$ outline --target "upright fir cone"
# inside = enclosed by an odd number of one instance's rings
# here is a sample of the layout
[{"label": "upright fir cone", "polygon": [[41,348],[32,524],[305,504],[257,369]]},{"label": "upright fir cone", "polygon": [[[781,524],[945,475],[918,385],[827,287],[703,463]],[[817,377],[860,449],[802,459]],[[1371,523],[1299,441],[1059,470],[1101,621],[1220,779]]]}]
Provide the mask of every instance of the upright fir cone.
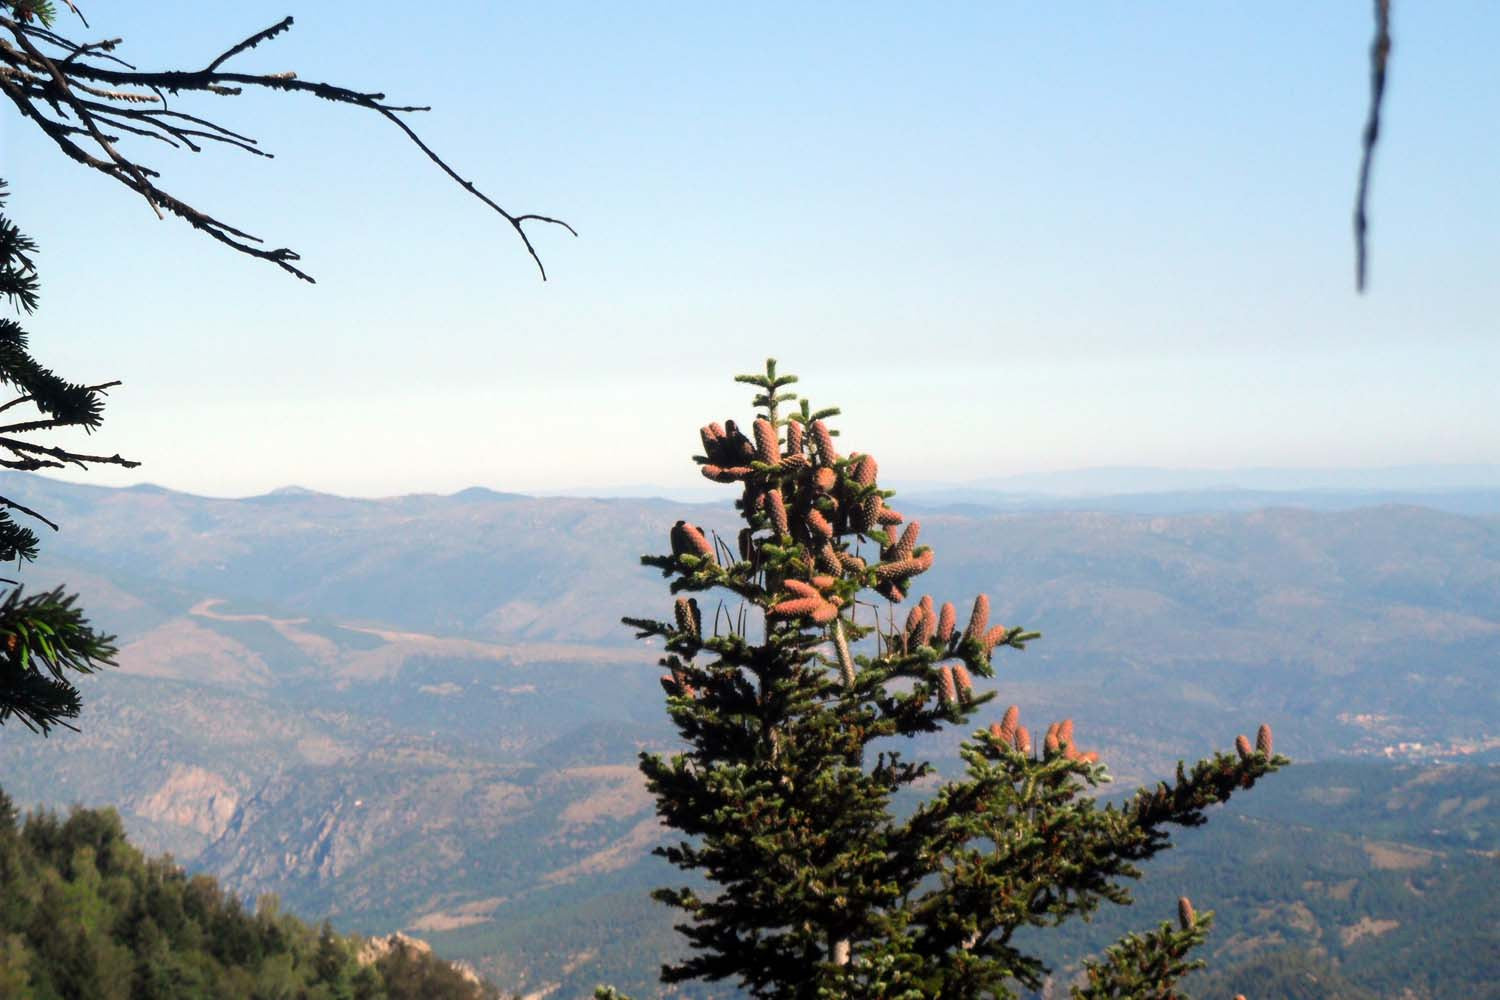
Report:
[{"label": "upright fir cone", "polygon": [[909,649],[917,645],[917,640],[920,634],[923,617],[923,612],[920,604],[912,607],[907,617],[902,636],[904,643],[904,648]]},{"label": "upright fir cone", "polygon": [[1016,750],[1024,754],[1031,754],[1033,750],[1032,740],[1028,729],[1023,725],[1018,725],[1014,735],[1014,745]]},{"label": "upright fir cone", "polygon": [[842,564],[839,558],[838,551],[829,540],[823,544],[816,554],[816,565],[830,574],[838,574],[842,572]]},{"label": "upright fir cone", "polygon": [[689,554],[700,556],[714,565],[718,565],[713,547],[706,539],[701,529],[680,519],[672,529],[670,535],[671,546],[674,556]]},{"label": "upright fir cone", "polygon": [[999,725],[1001,738],[1008,742],[1012,739],[1019,725],[1019,709],[1017,705],[1012,704],[1006,710]]},{"label": "upright fir cone", "polygon": [[1060,744],[1066,744],[1069,748],[1074,747],[1075,743],[1074,734],[1074,721],[1070,718],[1066,718],[1058,724],[1057,733],[1058,740]]},{"label": "upright fir cone", "polygon": [[973,639],[983,644],[987,630],[990,611],[989,599],[986,594],[981,594],[976,597],[968,626],[965,633],[965,639]]},{"label": "upright fir cone", "polygon": [[820,493],[826,494],[831,493],[837,484],[837,473],[831,467],[818,467],[813,476],[813,486]]},{"label": "upright fir cone", "polygon": [[935,635],[939,641],[945,644],[950,641],[956,624],[956,611],[954,605],[950,602],[945,602],[942,606]]},{"label": "upright fir cone", "polygon": [[925,604],[922,608],[922,620],[919,630],[918,641],[921,646],[930,646],[936,630],[937,619],[933,611],[930,597],[924,597]]},{"label": "upright fir cone", "polygon": [[1235,740],[1235,746],[1239,757],[1243,760],[1247,760],[1253,753],[1251,745],[1247,737],[1240,733]]},{"label": "upright fir cone", "polygon": [[804,430],[802,424],[796,420],[790,420],[786,425],[786,448],[788,455],[801,455],[803,451]]},{"label": "upright fir cone", "polygon": [[982,644],[987,657],[993,652],[994,648],[1003,642],[1010,631],[1004,625],[998,625],[991,628],[986,634]]},{"label": "upright fir cone", "polygon": [[973,702],[973,688],[972,679],[964,664],[960,663],[954,665],[952,672],[955,680],[959,697],[962,703],[967,704]]},{"label": "upright fir cone", "polygon": [[883,500],[876,512],[876,520],[878,524],[885,525],[894,525],[902,523],[905,519],[903,515],[893,509],[883,505]]},{"label": "upright fir cone", "polygon": [[898,561],[911,558],[921,529],[919,522],[913,521],[908,524],[897,542],[888,549],[885,557],[890,561]]},{"label": "upright fir cone", "polygon": [[1196,914],[1188,897],[1184,896],[1178,899],[1178,917],[1180,926],[1184,930],[1192,929],[1196,924]]},{"label": "upright fir cone", "polygon": [[[924,619],[932,615],[932,611],[934,603],[931,595],[924,595],[919,600],[914,610],[918,611],[921,618]],[[922,627],[919,621],[919,629]]]},{"label": "upright fir cone", "polygon": [[817,461],[819,465],[830,466],[838,461],[839,456],[833,446],[832,435],[823,421],[819,420],[813,422],[810,428],[810,435],[817,449]]},{"label": "upright fir cone", "polygon": [[941,702],[944,708],[951,709],[957,706],[958,700],[954,672],[951,666],[945,664],[939,668],[939,694]]},{"label": "upright fir cone", "polygon": [[790,524],[786,506],[781,491],[777,489],[772,489],[766,495],[768,510],[774,527],[780,537],[790,535]]},{"label": "upright fir cone", "polygon": [[1059,748],[1058,723],[1054,722],[1049,725],[1044,737],[1044,749],[1047,756],[1051,756],[1057,753]]},{"label": "upright fir cone", "polygon": [[855,528],[861,532],[867,532],[874,529],[879,523],[878,516],[883,504],[883,499],[877,493],[862,501],[854,514]]},{"label": "upright fir cone", "polygon": [[833,536],[833,527],[822,513],[816,507],[808,510],[805,518],[805,522],[811,536],[821,541],[830,541]]},{"label": "upright fir cone", "polygon": [[724,459],[723,450],[723,443],[725,436],[723,427],[714,421],[700,429],[700,438],[702,442],[705,456],[712,463],[717,463]]},{"label": "upright fir cone", "polygon": [[1267,724],[1262,724],[1258,729],[1256,747],[1258,752],[1269,758],[1273,755],[1273,739],[1271,727]]},{"label": "upright fir cone", "polygon": [[779,460],[779,443],[777,433],[770,421],[762,417],[756,417],[753,426],[758,460],[769,465],[776,465]]},{"label": "upright fir cone", "polygon": [[678,630],[696,639],[701,638],[701,614],[695,599],[687,597],[678,597],[675,602],[674,613]]},{"label": "upright fir cone", "polygon": [[871,455],[862,454],[854,467],[854,479],[860,486],[865,487],[873,486],[876,482],[878,469],[876,461]]}]

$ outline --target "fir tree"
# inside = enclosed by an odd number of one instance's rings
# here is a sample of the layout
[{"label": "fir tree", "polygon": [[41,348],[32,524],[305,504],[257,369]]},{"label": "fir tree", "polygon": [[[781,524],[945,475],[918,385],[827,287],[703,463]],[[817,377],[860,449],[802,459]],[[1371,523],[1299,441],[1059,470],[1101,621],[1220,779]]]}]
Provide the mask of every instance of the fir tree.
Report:
[{"label": "fir tree", "polygon": [[[76,603],[76,597],[60,589],[27,595],[13,580],[3,580],[13,588],[0,591],[0,725],[13,718],[42,733],[79,716],[79,694],[69,678],[72,673],[88,673],[113,663],[114,639],[93,629]],[[18,393],[0,408],[0,467],[22,471],[71,466],[82,468],[101,463],[133,467],[137,464],[119,457],[80,453],[57,445],[37,442],[34,434],[76,428],[91,432],[101,426],[104,392],[118,382],[87,386],[66,381],[38,363],[30,353],[27,334],[15,318],[0,316],[0,383]],[[39,300],[34,257],[36,246],[0,211],[0,297],[23,313],[33,312]],[[9,498],[0,495],[0,562],[24,563],[36,558],[39,541],[34,531],[11,517],[12,510],[57,529],[57,525],[41,514]],[[0,210],[4,205],[4,182],[0,180]]]},{"label": "fir tree", "polygon": [[[1054,721],[1033,738],[1015,705],[961,743],[966,776],[948,782],[902,819],[891,808],[895,794],[934,773],[931,763],[905,759],[891,739],[972,724],[997,696],[975,682],[993,677],[992,656],[1022,649],[1039,634],[991,622],[989,600],[980,594],[964,623],[953,605],[922,596],[899,624],[893,611],[935,559],[915,523],[890,507],[871,454],[839,452],[827,422],[838,410],[816,410],[786,388],[796,381],[768,360],[765,374],[737,378],[758,388],[750,435],[730,421],[701,429],[703,475],[738,487],[743,527],[731,544],[681,520],[670,531],[671,554],[642,558],[669,578],[676,599],[671,620],[625,619],[640,635],[665,641],[667,711],[688,749],[669,757],[643,753],[641,766],[664,820],[688,838],[657,850],[675,865],[707,877],[714,889],[660,888],[654,898],[682,911],[690,957],[662,968],[663,982],[732,980],[759,998],[1007,998],[1040,987],[1048,971],[1014,934],[1090,915],[1103,903],[1127,904],[1138,864],[1168,846],[1168,826],[1202,824],[1205,809],[1288,762],[1272,752],[1270,728],[1262,726],[1256,748],[1240,736],[1234,753],[1218,753],[1123,801],[1101,804],[1091,792],[1110,778],[1096,751],[1082,752],[1071,720]],[[1183,899],[1177,925],[1127,937],[1087,967],[1077,998],[1178,997],[1177,980],[1199,964],[1187,957],[1212,922]],[[707,623],[694,593],[729,596]]]}]

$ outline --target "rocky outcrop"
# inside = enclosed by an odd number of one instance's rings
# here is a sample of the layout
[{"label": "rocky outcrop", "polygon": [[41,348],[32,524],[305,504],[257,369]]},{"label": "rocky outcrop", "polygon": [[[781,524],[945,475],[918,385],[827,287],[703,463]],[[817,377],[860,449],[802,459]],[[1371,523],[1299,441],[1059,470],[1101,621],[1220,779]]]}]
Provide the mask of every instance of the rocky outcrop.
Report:
[{"label": "rocky outcrop", "polygon": [[224,777],[199,767],[179,765],[174,767],[165,781],[153,792],[134,801],[129,807],[131,811],[152,821],[190,829],[210,839],[215,839],[225,831],[239,804],[239,793]]}]

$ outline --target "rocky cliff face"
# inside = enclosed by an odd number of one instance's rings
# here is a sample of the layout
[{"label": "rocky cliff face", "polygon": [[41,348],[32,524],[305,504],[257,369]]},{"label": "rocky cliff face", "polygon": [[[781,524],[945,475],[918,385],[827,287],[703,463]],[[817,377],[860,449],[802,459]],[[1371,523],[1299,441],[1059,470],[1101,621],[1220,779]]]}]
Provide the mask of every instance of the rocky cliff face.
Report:
[{"label": "rocky cliff face", "polygon": [[240,802],[240,794],[224,777],[199,767],[178,764],[156,791],[130,802],[127,808],[154,822],[190,829],[210,839],[216,839],[224,833]]}]

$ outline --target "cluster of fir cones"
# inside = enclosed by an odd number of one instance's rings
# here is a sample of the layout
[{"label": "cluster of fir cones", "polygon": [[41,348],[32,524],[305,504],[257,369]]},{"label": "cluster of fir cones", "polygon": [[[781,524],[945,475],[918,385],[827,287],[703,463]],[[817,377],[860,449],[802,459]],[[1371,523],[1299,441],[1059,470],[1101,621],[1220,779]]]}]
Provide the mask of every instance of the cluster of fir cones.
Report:
[{"label": "cluster of fir cones", "polygon": [[[921,523],[912,521],[896,536],[905,516],[886,506],[876,486],[878,467],[873,455],[853,454],[848,464],[849,475],[842,483],[835,467],[840,460],[825,422],[786,422],[786,451],[782,453],[775,425],[762,416],[753,422],[754,443],[730,420],[709,424],[699,430],[706,457],[700,469],[706,478],[719,483],[744,482],[743,511],[766,511],[777,534],[805,543],[814,552],[819,573],[807,581],[788,579],[782,583],[793,596],[768,609],[773,617],[809,617],[816,625],[833,622],[843,601],[836,595],[825,595],[842,572],[864,573],[869,567],[861,557],[833,546],[835,535],[883,529],[890,539],[874,569],[877,591],[894,603],[903,600],[909,579],[931,568],[934,557],[930,548],[916,549]],[[988,626],[990,607],[987,595],[977,596],[966,630],[956,634],[956,609],[950,601],[935,612],[932,597],[924,596],[909,614],[904,629],[889,638],[904,651],[930,644],[953,656],[963,641],[978,641],[987,657],[1009,634],[1005,625]],[[968,703],[973,699],[973,679],[962,662],[939,666],[939,697],[946,708]],[[678,520],[669,536],[674,556],[690,554],[718,566],[717,552],[699,527]],[[1046,754],[1095,764],[1098,752],[1076,750],[1072,718],[1049,725],[1043,744]],[[1019,708],[1013,704],[989,733],[1027,755],[1033,751],[1030,734],[1019,722]],[[677,598],[675,616],[679,630],[701,638],[701,618],[695,599]],[[803,480],[791,510],[780,487],[768,487],[768,480],[788,472],[800,473]],[[1271,756],[1271,728],[1263,724],[1258,730],[1256,751]],[[681,676],[663,676],[663,686],[693,696],[692,689]],[[738,537],[741,558],[751,558],[751,529],[745,528]],[[1243,759],[1253,753],[1247,737],[1238,735],[1235,748]],[[833,519],[816,502],[822,497]],[[841,649],[840,662],[850,661]]]},{"label": "cluster of fir cones", "polygon": [[[794,419],[785,423],[786,445],[783,453],[775,425],[762,416],[753,423],[753,443],[732,420],[707,425],[699,430],[704,450],[701,473],[716,483],[744,483],[743,512],[766,512],[777,535],[801,542],[813,553],[820,576],[813,579],[813,585],[845,573],[864,574],[869,567],[863,558],[834,546],[835,536],[880,530],[890,538],[874,568],[875,589],[894,603],[904,600],[906,581],[932,567],[931,549],[916,550],[921,525],[909,522],[898,538],[896,531],[906,518],[886,505],[877,487],[878,466],[872,455],[855,453],[844,461],[834,447],[831,432],[821,419],[806,425]],[[777,612],[790,616],[818,612],[827,622],[838,612],[821,606],[799,605],[813,609]],[[776,485],[789,472],[798,477],[790,498]],[[750,558],[751,532],[747,528],[740,533],[741,558]],[[820,596],[789,585],[800,601]],[[696,554],[706,553],[686,538]],[[845,474],[840,476],[838,466],[842,460]]]}]

